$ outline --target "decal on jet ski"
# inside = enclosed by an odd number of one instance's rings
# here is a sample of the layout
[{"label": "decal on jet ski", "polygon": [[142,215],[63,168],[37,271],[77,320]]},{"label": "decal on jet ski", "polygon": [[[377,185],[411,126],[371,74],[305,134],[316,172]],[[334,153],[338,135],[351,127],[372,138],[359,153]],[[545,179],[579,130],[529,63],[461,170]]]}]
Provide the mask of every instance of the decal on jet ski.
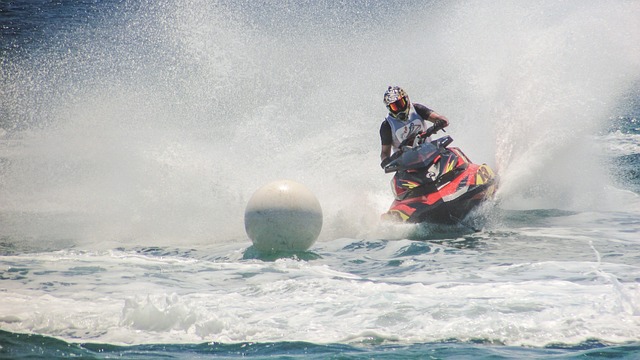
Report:
[{"label": "decal on jet ski", "polygon": [[484,184],[495,177],[495,176],[492,170],[485,164],[481,165],[478,170],[476,174],[476,185],[480,185]]}]

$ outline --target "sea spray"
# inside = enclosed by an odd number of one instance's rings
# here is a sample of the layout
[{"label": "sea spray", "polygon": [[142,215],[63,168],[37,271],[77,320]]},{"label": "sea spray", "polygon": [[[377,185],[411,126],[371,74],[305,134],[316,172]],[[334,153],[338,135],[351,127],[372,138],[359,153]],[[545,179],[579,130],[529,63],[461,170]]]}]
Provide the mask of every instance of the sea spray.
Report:
[{"label": "sea spray", "polygon": [[[380,172],[378,128],[385,114],[380,97],[388,84],[402,85],[414,101],[425,104],[452,120],[448,131],[474,162],[496,166],[501,177],[500,199],[506,208],[591,208],[595,204],[583,194],[600,193],[607,182],[592,136],[609,119],[618,99],[639,76],[638,45],[627,41],[640,33],[636,19],[638,4],[589,2],[576,6],[547,2],[532,4],[455,4],[425,6],[421,2],[340,6],[329,2],[314,3],[310,9],[296,3],[257,5],[250,2],[164,1],[122,2],[92,23],[56,32],[25,55],[3,58],[3,73],[1,210],[13,220],[4,222],[3,231],[12,238],[36,241],[51,237],[52,227],[59,242],[117,242],[136,244],[226,242],[244,239],[241,213],[254,189],[281,176],[304,182],[320,198],[328,223],[321,240],[345,236],[376,236],[370,230],[391,202],[387,176]],[[398,6],[405,10],[399,13],[387,11]]]}]

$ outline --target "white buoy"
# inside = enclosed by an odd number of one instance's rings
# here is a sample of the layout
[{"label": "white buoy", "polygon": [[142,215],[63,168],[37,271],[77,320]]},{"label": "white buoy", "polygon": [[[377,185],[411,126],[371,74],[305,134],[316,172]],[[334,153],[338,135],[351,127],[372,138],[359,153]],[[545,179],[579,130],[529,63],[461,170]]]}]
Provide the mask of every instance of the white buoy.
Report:
[{"label": "white buoy", "polygon": [[289,180],[280,180],[268,184],[259,189],[254,193],[249,201],[245,211],[245,229],[256,250],[267,253],[282,251],[297,252],[308,250],[318,238],[322,227],[323,220],[321,206],[314,194],[302,184]]}]

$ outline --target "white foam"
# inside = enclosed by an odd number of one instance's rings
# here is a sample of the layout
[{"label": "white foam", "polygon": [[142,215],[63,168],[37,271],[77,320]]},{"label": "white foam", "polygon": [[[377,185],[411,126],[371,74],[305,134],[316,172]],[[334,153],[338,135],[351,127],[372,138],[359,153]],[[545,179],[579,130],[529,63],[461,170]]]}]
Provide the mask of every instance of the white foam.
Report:
[{"label": "white foam", "polygon": [[26,255],[7,258],[16,267],[29,264],[29,273],[22,281],[14,280],[4,288],[0,318],[7,331],[42,333],[74,341],[117,343],[175,343],[211,341],[232,342],[255,341],[308,341],[317,343],[356,342],[372,336],[404,343],[437,341],[452,338],[463,340],[480,339],[495,339],[510,345],[542,346],[554,342],[579,342],[590,337],[613,342],[633,341],[640,327],[635,318],[640,310],[636,301],[640,288],[636,283],[616,280],[620,273],[638,273],[639,269],[601,262],[545,262],[487,267],[478,272],[476,262],[467,268],[469,277],[465,279],[450,273],[448,280],[439,277],[438,272],[446,273],[448,259],[454,260],[456,255],[435,257],[446,266],[424,269],[424,281],[409,277],[399,278],[384,275],[364,278],[335,270],[324,263],[310,263],[293,260],[279,260],[273,263],[252,262],[232,263],[189,260],[167,256],[160,258],[123,253],[105,254],[67,254],[54,255]]}]

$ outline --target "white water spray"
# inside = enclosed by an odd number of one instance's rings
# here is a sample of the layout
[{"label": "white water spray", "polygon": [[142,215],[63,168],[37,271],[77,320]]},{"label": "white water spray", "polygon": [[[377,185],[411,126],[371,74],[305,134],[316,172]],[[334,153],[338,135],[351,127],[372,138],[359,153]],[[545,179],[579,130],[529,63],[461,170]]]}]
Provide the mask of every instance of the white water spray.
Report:
[{"label": "white water spray", "polygon": [[615,107],[617,98],[640,76],[640,45],[628,39],[640,38],[640,6],[632,2],[605,4],[599,2],[515,4],[498,3],[429,5],[417,1],[396,15],[387,8],[397,5],[339,6],[327,1],[310,4],[266,4],[175,0],[126,9],[95,27],[57,36],[28,58],[4,60],[1,147],[0,210],[4,215],[2,235],[17,240],[63,239],[78,243],[111,241],[129,244],[184,244],[246,240],[242,224],[244,207],[254,189],[283,176],[305,183],[321,202],[327,221],[322,239],[366,235],[389,204],[388,177],[380,172],[378,127],[385,113],[380,97],[388,84],[405,86],[413,101],[423,103],[452,119],[449,132],[473,161],[497,165],[502,177],[500,196],[507,207],[590,206],[581,193],[596,191],[606,181],[591,145],[593,134]]}]

